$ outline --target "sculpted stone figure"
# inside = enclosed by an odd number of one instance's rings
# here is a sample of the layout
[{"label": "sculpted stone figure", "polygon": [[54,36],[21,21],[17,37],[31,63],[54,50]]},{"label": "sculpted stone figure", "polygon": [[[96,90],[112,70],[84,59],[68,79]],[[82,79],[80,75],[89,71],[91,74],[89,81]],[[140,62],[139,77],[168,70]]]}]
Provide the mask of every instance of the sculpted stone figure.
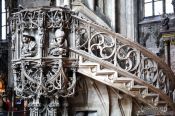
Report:
[{"label": "sculpted stone figure", "polygon": [[28,33],[23,33],[22,44],[22,56],[27,57],[32,57],[36,55],[37,51],[37,45],[34,37],[27,34]]},{"label": "sculpted stone figure", "polygon": [[55,37],[52,41],[50,45],[50,47],[49,54],[55,56],[64,55],[65,51],[64,47],[65,48],[66,47],[65,36],[64,38],[65,34],[64,31],[60,30],[62,29],[57,29],[55,32]]}]

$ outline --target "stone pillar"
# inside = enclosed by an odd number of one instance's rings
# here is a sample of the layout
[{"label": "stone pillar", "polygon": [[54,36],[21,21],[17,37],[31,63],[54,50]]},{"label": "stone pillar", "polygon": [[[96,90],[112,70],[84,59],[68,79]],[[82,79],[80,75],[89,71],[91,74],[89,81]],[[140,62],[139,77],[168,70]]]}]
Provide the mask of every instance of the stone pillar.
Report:
[{"label": "stone pillar", "polygon": [[131,37],[133,41],[135,41],[134,38],[137,38],[137,23],[138,25],[137,20],[138,15],[137,10],[137,0],[120,0],[119,5],[118,3],[119,11],[119,12],[117,16],[118,16],[119,20],[119,26],[120,28],[119,33],[123,34],[122,35],[126,36],[131,39]]},{"label": "stone pillar", "polygon": [[64,6],[70,7],[70,0],[64,0]]},{"label": "stone pillar", "polygon": [[61,6],[61,0],[56,0],[56,6]]},{"label": "stone pillar", "polygon": [[168,63],[168,44],[169,43],[165,42],[165,61],[167,65]]},{"label": "stone pillar", "polygon": [[68,116],[68,102],[66,98],[65,97],[63,104],[63,109],[64,107],[63,111],[63,115],[61,116]]},{"label": "stone pillar", "polygon": [[175,14],[175,0],[172,0],[173,9],[174,11],[174,16]]},{"label": "stone pillar", "polygon": [[110,6],[107,6],[112,10],[110,11],[114,11],[115,12],[110,12],[111,16],[111,26],[114,32],[115,30],[116,32],[116,11],[115,13],[116,9],[116,0],[111,0],[110,4],[111,3],[112,3],[110,8]]},{"label": "stone pillar", "polygon": [[88,0],[87,3],[89,7],[93,12],[95,8],[95,0]]},{"label": "stone pillar", "polygon": [[111,27],[113,31],[116,31],[116,21],[117,23],[116,19],[116,15],[118,15],[116,12],[116,3],[119,2],[115,0],[111,0],[110,2],[107,0],[105,0],[104,3],[104,14],[110,19],[110,23],[109,21]]}]

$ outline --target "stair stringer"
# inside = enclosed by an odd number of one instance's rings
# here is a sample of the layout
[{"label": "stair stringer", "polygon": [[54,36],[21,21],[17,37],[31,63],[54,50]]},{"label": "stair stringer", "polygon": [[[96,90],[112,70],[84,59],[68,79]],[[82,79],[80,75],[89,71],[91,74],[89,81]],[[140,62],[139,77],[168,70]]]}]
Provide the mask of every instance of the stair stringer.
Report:
[{"label": "stair stringer", "polygon": [[78,71],[79,73],[84,75],[95,80],[107,85],[120,91],[121,91],[126,94],[137,99],[143,103],[153,108],[154,108],[167,109],[166,111],[162,111],[162,112],[171,111],[175,111],[175,105],[169,96],[168,96],[160,90],[152,85],[140,79],[134,75],[124,70],[117,67],[106,61],[102,60],[87,53],[81,50],[73,49],[75,48],[70,48],[71,51],[77,54],[75,55],[80,58],[79,59]]}]

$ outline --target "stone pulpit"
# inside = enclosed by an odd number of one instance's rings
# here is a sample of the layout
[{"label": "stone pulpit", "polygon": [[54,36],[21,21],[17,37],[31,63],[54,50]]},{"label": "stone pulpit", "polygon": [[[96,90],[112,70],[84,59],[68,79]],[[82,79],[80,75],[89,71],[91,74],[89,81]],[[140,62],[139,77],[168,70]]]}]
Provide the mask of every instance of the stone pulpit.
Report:
[{"label": "stone pulpit", "polygon": [[[70,44],[69,39],[71,17],[71,11],[65,8],[34,8],[22,10],[13,14],[11,21],[12,45],[12,64],[14,80],[14,88],[17,96],[18,96],[29,101],[28,106],[30,110],[30,116],[39,116],[43,115],[52,116],[57,116],[60,112],[67,113],[66,109],[68,105],[66,98],[72,96],[74,92],[76,80],[76,59],[69,59],[69,52],[67,48]],[[63,99],[62,102],[59,101],[60,97]],[[58,107],[64,107],[58,111]]]}]

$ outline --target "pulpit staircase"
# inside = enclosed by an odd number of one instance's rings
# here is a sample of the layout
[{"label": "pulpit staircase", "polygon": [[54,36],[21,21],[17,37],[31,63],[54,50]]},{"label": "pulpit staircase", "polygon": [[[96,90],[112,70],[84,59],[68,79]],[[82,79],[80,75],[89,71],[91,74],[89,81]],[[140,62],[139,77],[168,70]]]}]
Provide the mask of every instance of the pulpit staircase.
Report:
[{"label": "pulpit staircase", "polygon": [[104,27],[85,19],[83,19],[73,15],[73,26],[72,24],[73,33],[72,37],[75,42],[71,48],[68,49],[72,52],[72,57],[77,58],[79,62],[78,65],[78,71],[79,73],[91,78],[129,95],[143,103],[145,105],[151,108],[155,108],[159,110],[160,115],[169,111],[175,111],[174,97],[174,91],[175,87],[174,80],[174,75],[170,68],[159,58],[138,44],[133,42],[117,33],[112,32]]},{"label": "pulpit staircase", "polygon": [[[56,115],[56,110],[59,106],[59,102],[58,98],[61,96],[65,97],[69,97],[74,94],[76,78],[76,71],[81,74],[98,81],[134,98],[144,105],[157,110],[161,115],[170,111],[173,116],[175,111],[175,80],[174,74],[168,66],[159,58],[138,44],[133,42],[117,33],[112,32],[112,31],[89,20],[78,17],[75,13],[65,8],[37,8],[25,9],[13,14],[12,20],[10,24],[12,33],[12,65],[14,80],[14,87],[17,95],[30,100],[30,116],[38,116],[42,114]],[[30,35],[31,33],[29,41],[31,38],[35,44],[34,49],[29,50],[29,42],[22,41],[26,30]],[[41,97],[49,99],[47,105],[40,103]],[[65,98],[65,106],[64,110],[67,111],[67,101]],[[60,39],[60,43],[54,38]],[[68,75],[69,71],[73,75]]]}]

